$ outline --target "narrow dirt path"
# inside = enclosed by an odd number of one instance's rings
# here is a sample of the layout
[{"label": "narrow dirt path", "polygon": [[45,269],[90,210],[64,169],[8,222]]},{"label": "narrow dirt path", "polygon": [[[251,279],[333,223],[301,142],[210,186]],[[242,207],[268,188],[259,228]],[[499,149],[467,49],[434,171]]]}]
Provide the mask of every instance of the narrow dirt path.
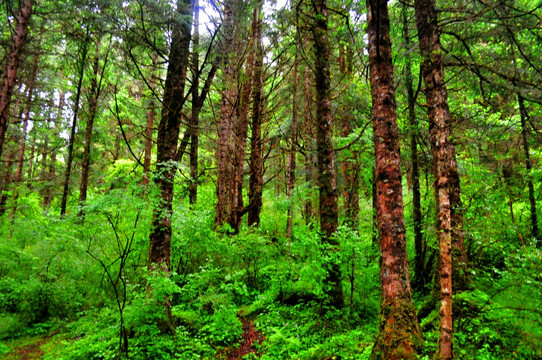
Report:
[{"label": "narrow dirt path", "polygon": [[265,339],[264,335],[257,331],[254,325],[253,321],[246,318],[240,317],[240,319],[243,325],[243,331],[242,340],[238,347],[233,349],[229,348],[226,348],[217,355],[217,358],[229,360],[233,360],[240,359],[244,356],[248,354],[253,353],[258,357],[256,345],[261,344],[264,339]]},{"label": "narrow dirt path", "polygon": [[41,346],[50,340],[47,338],[37,338],[29,343],[19,346],[14,347],[10,353],[8,353],[4,359],[9,360],[32,360],[41,359],[44,354],[43,349],[42,351]]}]

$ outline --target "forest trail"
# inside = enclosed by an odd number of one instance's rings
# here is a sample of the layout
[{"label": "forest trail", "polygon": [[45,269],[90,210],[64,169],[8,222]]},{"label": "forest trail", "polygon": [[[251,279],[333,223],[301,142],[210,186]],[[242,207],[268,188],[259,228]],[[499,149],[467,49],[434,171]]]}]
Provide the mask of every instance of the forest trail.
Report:
[{"label": "forest trail", "polygon": [[258,355],[256,345],[261,344],[264,339],[264,335],[257,331],[252,320],[250,320],[239,315],[241,321],[243,325],[243,329],[242,340],[237,348],[226,348],[220,351],[216,358],[219,359],[233,360],[240,359],[244,356],[251,353]]},{"label": "forest trail", "polygon": [[29,341],[14,347],[10,353],[6,354],[5,360],[32,360],[41,359],[45,352],[40,348],[45,344],[51,339],[42,337],[37,338],[33,338]]}]

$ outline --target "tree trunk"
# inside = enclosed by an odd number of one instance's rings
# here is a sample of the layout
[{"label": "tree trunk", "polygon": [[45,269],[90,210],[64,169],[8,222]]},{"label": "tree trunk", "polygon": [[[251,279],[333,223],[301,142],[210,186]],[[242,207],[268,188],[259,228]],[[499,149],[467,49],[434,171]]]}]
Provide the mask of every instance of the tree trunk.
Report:
[{"label": "tree trunk", "polygon": [[[314,16],[314,23],[312,28],[315,54],[315,79],[317,110],[316,118],[317,132],[317,142],[319,202],[320,229],[322,233],[322,241],[330,246],[329,252],[338,252],[338,242],[332,237],[338,226],[338,192],[336,184],[334,161],[334,152],[332,138],[332,127],[333,119],[331,109],[330,70],[329,65],[330,48],[328,40],[328,29],[327,6],[326,0],[316,0],[312,3]],[[342,290],[342,282],[339,264],[332,260],[329,264],[328,273],[325,279],[325,287],[330,301],[330,305],[341,309],[344,305],[344,298]]]},{"label": "tree trunk", "polygon": [[286,229],[286,237],[291,240],[292,237],[293,215],[293,193],[295,185],[296,157],[297,128],[298,106],[298,97],[297,93],[299,82],[299,47],[298,43],[299,39],[299,32],[296,36],[296,49],[293,72],[292,107],[292,113],[291,134],[289,142],[289,149],[287,165],[288,181],[287,194],[289,198]]},{"label": "tree trunk", "polygon": [[369,56],[376,166],[376,196],[379,237],[379,247],[381,255],[380,265],[381,293],[379,332],[371,355],[371,359],[416,359],[423,344],[421,333],[412,299],[408,268],[403,207],[399,141],[396,113],[396,103],[394,91],[393,71],[389,16],[386,0],[367,0],[369,46]]},{"label": "tree trunk", "polygon": [[152,65],[153,65],[151,78],[149,84],[150,89],[152,93],[149,98],[149,106],[148,110],[145,134],[145,141],[144,166],[144,175],[142,183],[144,186],[149,184],[150,180],[150,168],[152,156],[153,138],[154,116],[155,118],[156,105],[154,101],[154,91],[156,84],[157,79],[156,72],[155,68],[157,67],[157,56],[155,55],[152,60]]},{"label": "tree trunk", "polygon": [[192,74],[193,76],[192,80],[193,84],[192,89],[192,110],[190,128],[191,132],[190,141],[190,162],[189,160],[190,172],[189,199],[189,204],[194,207],[197,202],[198,175],[198,159],[199,137],[199,114],[201,109],[199,95],[199,83],[200,79],[199,66],[199,0],[194,0],[194,9],[193,7],[194,21],[192,42]]},{"label": "tree trunk", "polygon": [[[343,190],[343,198],[345,210],[345,219],[348,226],[356,231],[359,231],[359,179],[360,167],[358,158],[359,152],[355,150],[346,149],[344,157],[341,166],[344,183]],[[349,46],[346,50],[341,46],[339,50],[339,65],[341,73],[343,79],[348,82],[352,81],[351,56],[351,51]],[[350,107],[347,101],[342,104],[341,119],[341,136],[346,137],[353,133],[353,128],[352,123],[353,119],[350,111]]]},{"label": "tree trunk", "polygon": [[247,216],[248,226],[259,226],[260,222],[260,215],[262,206],[263,174],[262,141],[261,134],[263,103],[262,95],[263,89],[263,60],[262,31],[263,23],[261,18],[263,1],[259,0],[255,10],[256,32],[254,37],[255,55],[253,94],[253,101],[251,130],[252,132],[250,146],[251,146],[250,161],[249,194],[249,207]]},{"label": "tree trunk", "polygon": [[527,181],[528,185],[531,219],[531,237],[536,240],[537,247],[542,246],[542,241],[539,237],[539,230],[538,226],[536,202],[532,177],[532,165],[530,157],[529,139],[528,137],[527,122],[529,115],[524,103],[524,99],[521,94],[518,93],[518,100],[521,122],[521,130],[524,154],[525,158],[525,165],[527,172]]},{"label": "tree trunk", "polygon": [[3,146],[7,128],[9,124],[9,107],[11,100],[19,66],[20,57],[25,41],[27,33],[27,29],[32,12],[33,0],[23,0],[19,12],[10,50],[7,61],[7,65],[3,75],[2,83],[0,91],[0,159],[3,151]]},{"label": "tree trunk", "polygon": [[88,33],[86,38],[84,39],[80,49],[81,53],[79,61],[78,77],[78,81],[76,89],[76,95],[74,104],[72,125],[70,135],[68,142],[68,158],[66,164],[65,176],[63,188],[63,193],[61,203],[61,217],[65,215],[66,211],[69,189],[73,158],[74,143],[77,125],[77,119],[80,106],[80,100],[82,88],[82,81],[83,81],[86,64],[88,48]]},{"label": "tree trunk", "polygon": [[[46,187],[45,196],[44,194],[43,204],[44,208],[48,209],[50,207],[52,199],[52,193],[53,187],[52,182],[55,177],[56,154],[55,147],[51,148],[51,153],[49,162],[48,177]],[[59,101],[57,115],[56,119],[59,123],[62,118],[62,113],[65,101],[65,95],[62,91],[59,96]],[[57,131],[53,131],[53,138],[58,135]]]},{"label": "tree trunk", "polygon": [[305,104],[304,119],[305,138],[304,142],[305,154],[305,179],[308,189],[307,198],[305,202],[305,218],[307,225],[311,222],[314,216],[313,199],[313,193],[312,191],[314,182],[314,169],[316,161],[315,149],[313,141],[314,136],[312,116],[313,112],[312,103],[313,96],[310,86],[310,76],[308,67],[306,66],[303,73],[304,77],[304,82],[303,87]]},{"label": "tree trunk", "polygon": [[[190,0],[178,0],[175,21],[172,31],[172,39],[167,70],[161,118],[158,128],[157,143],[157,160],[156,171],[158,175],[156,181],[160,194],[160,204],[154,209],[150,239],[148,266],[150,272],[160,271],[169,276],[171,265],[170,261],[172,228],[171,222],[174,180],[176,169],[176,159],[181,115],[189,56],[191,20]],[[158,325],[162,332],[174,332],[174,327],[169,298],[163,299],[167,318],[158,317]]]},{"label": "tree trunk", "polygon": [[453,359],[452,339],[453,335],[452,310],[452,205],[451,201],[452,185],[459,185],[453,183],[451,170],[456,163],[454,157],[454,147],[451,141],[451,123],[444,80],[442,52],[438,33],[436,8],[434,0],[415,0],[416,22],[418,30],[419,44],[423,60],[421,69],[424,80],[424,88],[428,109],[435,180],[434,184],[438,210],[437,215],[437,225],[440,250],[439,274],[440,278],[440,331],[438,355],[439,359]]},{"label": "tree trunk", "polygon": [[408,16],[408,8],[406,4],[402,4],[403,39],[406,50],[405,57],[405,62],[404,79],[407,92],[409,133],[411,154],[410,153],[413,200],[413,209],[412,216],[414,228],[415,260],[413,286],[416,290],[421,291],[425,287],[428,277],[425,271],[425,258],[426,248],[422,232],[422,221],[421,200],[420,181],[419,166],[417,142],[418,126],[415,109],[416,103],[414,92],[414,84],[412,72],[412,60],[410,55],[410,51],[412,46],[410,39]]},{"label": "tree trunk", "polygon": [[[15,185],[13,206],[11,214],[12,216],[16,213],[18,198],[18,190],[22,177],[26,144],[28,125],[33,98],[33,94],[35,86],[35,82],[40,54],[39,48],[34,57],[32,72],[29,80],[25,111],[22,126],[22,132],[19,144],[19,150],[17,162],[17,168],[14,180]],[[33,155],[29,157],[32,159]]]},{"label": "tree trunk", "polygon": [[231,166],[233,160],[232,155],[234,151],[232,135],[235,121],[235,104],[238,96],[237,92],[236,79],[235,59],[233,55],[235,49],[234,42],[234,35],[235,21],[233,7],[229,0],[224,3],[223,16],[223,35],[221,52],[223,57],[222,79],[223,85],[218,132],[219,140],[218,139],[217,162],[218,169],[217,178],[217,198],[215,224],[218,227],[222,227],[227,220],[233,209],[232,207],[231,188],[233,173]]},{"label": "tree trunk", "polygon": [[82,170],[81,177],[79,203],[79,216],[82,218],[84,214],[83,207],[85,206],[87,197],[88,184],[90,165],[90,154],[91,150],[93,126],[97,111],[98,101],[101,89],[101,81],[98,81],[99,71],[100,46],[98,41],[96,48],[96,53],[93,62],[93,72],[90,83],[88,106],[89,107],[85,133],[83,158],[81,168]]}]

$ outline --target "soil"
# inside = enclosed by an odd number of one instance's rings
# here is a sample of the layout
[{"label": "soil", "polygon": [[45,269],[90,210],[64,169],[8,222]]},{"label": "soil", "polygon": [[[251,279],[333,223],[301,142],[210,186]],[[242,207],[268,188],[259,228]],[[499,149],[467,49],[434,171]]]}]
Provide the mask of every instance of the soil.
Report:
[{"label": "soil", "polygon": [[238,347],[234,348],[226,348],[220,351],[220,352],[217,356],[217,358],[229,360],[233,360],[240,359],[244,356],[248,354],[253,353],[258,357],[257,349],[257,345],[261,344],[265,337],[261,333],[257,331],[252,320],[241,317],[241,321],[243,325],[243,331],[242,339]]}]

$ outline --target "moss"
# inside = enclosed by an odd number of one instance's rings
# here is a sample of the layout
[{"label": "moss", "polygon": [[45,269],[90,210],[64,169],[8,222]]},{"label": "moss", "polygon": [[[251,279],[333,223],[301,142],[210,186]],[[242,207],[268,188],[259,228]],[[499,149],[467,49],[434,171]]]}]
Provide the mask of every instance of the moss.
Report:
[{"label": "moss", "polygon": [[380,330],[371,355],[371,360],[393,360],[400,359],[413,360],[418,358],[418,354],[423,348],[423,340],[420,328],[417,321],[414,307],[411,301],[407,300],[399,300],[392,304],[381,303],[380,324]]}]

